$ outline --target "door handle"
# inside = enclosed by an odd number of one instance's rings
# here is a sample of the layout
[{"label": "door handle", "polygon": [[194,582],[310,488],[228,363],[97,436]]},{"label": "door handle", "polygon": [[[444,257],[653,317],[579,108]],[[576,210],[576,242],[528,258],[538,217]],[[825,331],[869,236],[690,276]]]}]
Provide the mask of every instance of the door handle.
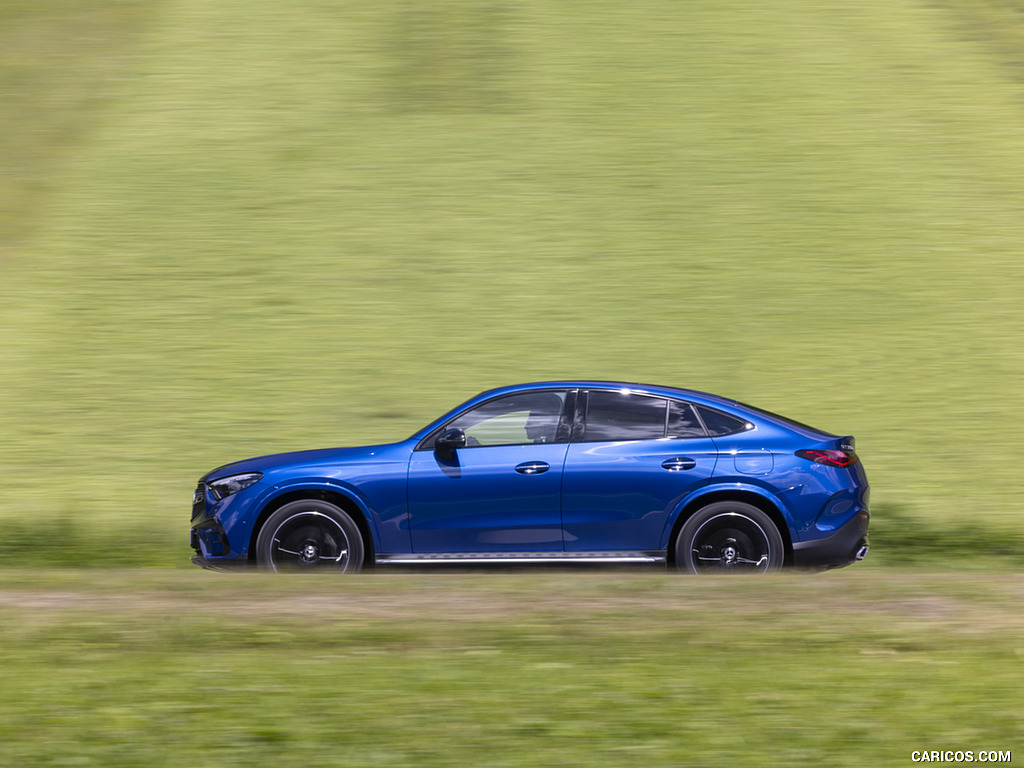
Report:
[{"label": "door handle", "polygon": [[523,462],[515,467],[515,469],[519,474],[532,475],[539,474],[545,472],[549,469],[549,464],[541,461]]},{"label": "door handle", "polygon": [[692,469],[696,467],[696,461],[692,459],[684,457],[670,458],[662,462],[661,467],[670,471],[678,471]]}]

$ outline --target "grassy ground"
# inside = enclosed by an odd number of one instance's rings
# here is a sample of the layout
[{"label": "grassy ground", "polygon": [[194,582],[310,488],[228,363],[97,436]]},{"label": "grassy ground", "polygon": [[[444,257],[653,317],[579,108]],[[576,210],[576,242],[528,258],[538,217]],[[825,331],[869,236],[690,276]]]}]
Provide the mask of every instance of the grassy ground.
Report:
[{"label": "grassy ground", "polygon": [[893,562],[910,555],[936,561],[1019,549],[1020,452],[1011,437],[1024,431],[1021,285],[1024,232],[1024,119],[1011,5],[979,2],[722,2],[410,3],[162,0],[150,3],[53,1],[4,5],[2,23],[3,257],[0,266],[1,467],[9,481],[0,502],[3,557],[17,562],[184,562],[188,497],[198,474],[230,459],[281,450],[402,438],[452,404],[490,385],[548,377],[587,376],[671,383],[722,392],[856,438],[874,486],[876,551]]},{"label": "grassy ground", "polygon": [[851,570],[818,576],[703,580],[646,572],[394,573],[326,580],[221,576],[205,573],[61,571],[5,572],[0,597],[0,762],[13,766],[217,766],[242,759],[251,766],[470,765],[908,766],[913,749],[1019,749],[1024,720],[1021,714],[1021,577],[1014,575],[945,576]]}]

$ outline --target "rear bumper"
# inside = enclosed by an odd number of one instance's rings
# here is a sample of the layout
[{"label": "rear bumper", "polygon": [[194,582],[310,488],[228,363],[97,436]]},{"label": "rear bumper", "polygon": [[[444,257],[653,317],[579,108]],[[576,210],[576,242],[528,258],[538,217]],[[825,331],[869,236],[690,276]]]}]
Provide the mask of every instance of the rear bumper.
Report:
[{"label": "rear bumper", "polygon": [[793,543],[794,566],[799,567],[842,567],[862,559],[867,555],[869,545],[868,528],[870,517],[868,510],[864,509],[852,518],[832,535],[825,538],[802,542]]}]

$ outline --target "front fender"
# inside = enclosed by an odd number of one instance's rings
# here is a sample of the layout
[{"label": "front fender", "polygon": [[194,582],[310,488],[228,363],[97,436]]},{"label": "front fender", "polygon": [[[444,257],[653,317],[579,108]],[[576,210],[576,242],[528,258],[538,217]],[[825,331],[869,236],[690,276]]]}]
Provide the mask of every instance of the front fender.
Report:
[{"label": "front fender", "polygon": [[373,541],[374,551],[381,552],[383,543],[381,531],[385,524],[383,519],[375,507],[360,489],[343,481],[308,478],[310,479],[297,479],[269,487],[257,501],[255,507],[259,512],[252,525],[265,518],[267,509],[279,506],[279,500],[283,497],[299,494],[308,494],[312,495],[323,493],[339,495],[347,499],[361,512],[367,523]]}]

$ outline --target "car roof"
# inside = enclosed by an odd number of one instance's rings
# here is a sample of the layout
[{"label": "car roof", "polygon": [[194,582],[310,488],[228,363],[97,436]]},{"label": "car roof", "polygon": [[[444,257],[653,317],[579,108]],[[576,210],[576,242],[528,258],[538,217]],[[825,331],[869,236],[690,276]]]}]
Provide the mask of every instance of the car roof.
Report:
[{"label": "car roof", "polygon": [[495,388],[481,393],[472,399],[486,399],[497,395],[521,391],[566,388],[621,390],[633,393],[683,398],[736,407],[745,407],[735,400],[706,392],[678,387],[646,384],[638,382],[598,380],[553,380],[526,383]]}]

